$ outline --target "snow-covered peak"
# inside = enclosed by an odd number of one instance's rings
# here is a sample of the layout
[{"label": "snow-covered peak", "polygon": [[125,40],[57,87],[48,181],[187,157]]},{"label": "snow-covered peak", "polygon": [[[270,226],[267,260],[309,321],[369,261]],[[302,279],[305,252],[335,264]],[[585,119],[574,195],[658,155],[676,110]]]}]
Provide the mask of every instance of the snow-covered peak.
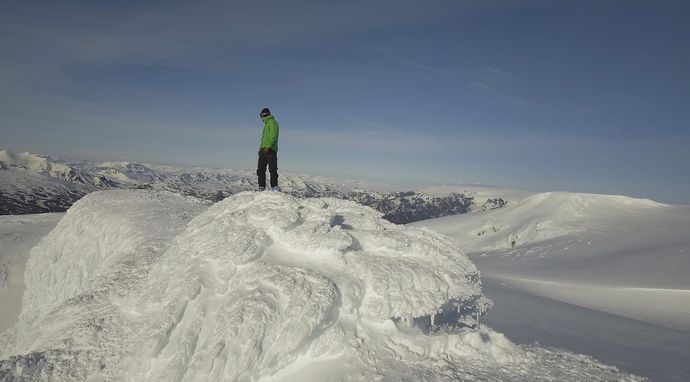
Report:
[{"label": "snow-covered peak", "polygon": [[491,329],[423,335],[419,330],[405,327],[423,320],[461,330],[460,312],[475,313],[486,308],[476,267],[446,237],[426,229],[401,226],[383,220],[380,213],[353,202],[330,198],[301,199],[277,193],[242,192],[210,206],[200,200],[164,192],[120,190],[91,193],[75,204],[54,230],[33,249],[24,278],[27,285],[19,322],[0,337],[0,374],[17,379],[206,381],[260,380],[264,381],[379,380],[512,380],[559,379],[608,380],[622,373],[583,357],[537,349],[522,349]]},{"label": "snow-covered peak", "polygon": [[489,200],[494,199],[501,199],[508,203],[513,203],[521,200],[535,193],[530,191],[511,189],[496,187],[477,185],[467,185],[449,186],[438,186],[423,188],[418,191],[420,192],[435,196],[439,196],[448,195],[453,193],[462,194],[473,198],[475,206],[480,206],[484,204]]},{"label": "snow-covered peak", "polygon": [[124,185],[150,185],[162,179],[161,175],[146,165],[132,162],[107,162],[94,169],[99,174]]},{"label": "snow-covered peak", "polygon": [[[93,186],[95,181],[100,181],[87,172],[66,163],[62,163],[62,159],[48,156],[32,154],[28,152],[20,153],[14,153],[7,150],[0,150],[0,169],[9,170],[17,170],[25,178],[30,174],[34,174],[44,180],[50,178],[75,184],[79,186]],[[67,183],[61,183],[64,188]],[[25,186],[21,184],[17,186]]]},{"label": "snow-covered peak", "polygon": [[132,162],[124,161],[106,161],[108,162],[104,162],[97,164],[97,167],[104,168],[121,168],[126,167]]},{"label": "snow-covered peak", "polygon": [[0,150],[0,162],[4,162],[6,166],[11,166],[24,168],[35,172],[48,175],[51,174],[64,174],[70,171],[70,167],[63,164],[52,162],[45,157],[27,152],[20,153],[16,153],[6,150]]}]

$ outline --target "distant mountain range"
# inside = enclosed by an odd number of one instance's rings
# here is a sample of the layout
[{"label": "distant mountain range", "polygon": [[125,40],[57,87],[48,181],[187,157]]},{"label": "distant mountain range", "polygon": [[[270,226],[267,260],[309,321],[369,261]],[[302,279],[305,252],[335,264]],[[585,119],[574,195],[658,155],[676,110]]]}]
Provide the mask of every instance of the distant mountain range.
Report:
[{"label": "distant mountain range", "polygon": [[[235,193],[257,189],[256,176],[253,171],[224,169],[188,168],[130,162],[72,162],[56,157],[27,153],[15,153],[0,149],[0,215],[66,211],[72,204],[88,193],[99,190],[140,188],[169,191],[208,200],[217,201]],[[300,197],[332,197],[353,200],[382,212],[387,220],[401,224],[437,217],[467,213],[470,209],[483,210],[492,209],[504,206],[507,201],[499,197],[475,199],[473,192],[450,192],[442,195],[396,190],[389,187],[376,186],[359,181],[344,180],[315,176],[280,173],[280,184],[283,192]]]}]

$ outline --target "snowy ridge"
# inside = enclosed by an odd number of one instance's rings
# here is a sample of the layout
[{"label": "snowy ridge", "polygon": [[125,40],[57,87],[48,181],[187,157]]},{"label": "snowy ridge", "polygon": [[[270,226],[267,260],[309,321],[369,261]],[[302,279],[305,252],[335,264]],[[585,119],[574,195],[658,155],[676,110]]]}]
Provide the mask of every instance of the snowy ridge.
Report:
[{"label": "snowy ridge", "polygon": [[441,196],[454,193],[459,194],[463,194],[473,198],[475,206],[481,206],[492,200],[502,200],[506,203],[512,203],[520,201],[536,192],[497,187],[493,187],[470,184],[466,185],[448,186],[450,185],[427,187],[419,190],[419,192],[434,196]]},{"label": "snowy ridge", "polygon": [[60,159],[25,152],[16,154],[6,150],[0,150],[0,169],[4,170],[13,169],[27,170],[31,173],[84,186],[97,187],[107,180],[102,177],[66,163],[57,162]]},{"label": "snowy ridge", "polygon": [[410,319],[444,313],[442,306],[450,302],[467,311],[485,309],[477,268],[446,237],[426,229],[400,226],[387,222],[373,209],[340,199],[300,199],[276,193],[241,193],[208,207],[206,202],[173,194],[140,190],[93,192],[74,205],[54,230],[33,249],[26,270],[27,286],[19,322],[0,336],[0,381],[36,380],[229,381],[415,380],[432,381],[482,380],[530,381],[539,380],[640,380],[584,356],[534,347],[520,348],[489,328],[424,335],[419,329],[394,325],[395,317]]},{"label": "snowy ridge", "polygon": [[85,194],[104,187],[109,187],[113,185],[109,180],[97,174],[63,163],[56,162],[59,159],[28,153],[21,153],[17,154],[4,150],[0,150],[0,214],[23,214],[65,211],[68,207]]},{"label": "snowy ridge", "polygon": [[[59,159],[27,153],[16,154],[6,151],[0,151],[0,214],[19,214],[64,211],[85,194],[98,190],[115,189],[149,189],[167,191],[214,201],[242,191],[252,191],[258,189],[255,171],[223,169],[187,168],[130,162],[70,163]],[[396,192],[392,187],[367,183],[359,181],[285,173],[281,172],[280,185],[283,192],[300,197],[336,197],[355,201],[372,207],[385,214],[384,219],[401,224],[430,218],[465,213],[475,202],[473,197],[455,192],[429,194],[412,192]],[[492,199],[490,208],[499,207],[505,204],[502,199]]]},{"label": "snowy ridge", "polygon": [[55,175],[56,177],[68,173],[71,169],[67,165],[51,162],[47,158],[32,154],[27,152],[15,154],[6,150],[0,150],[0,162],[2,162],[6,165],[10,165],[19,167],[23,167],[38,173],[49,175]]}]

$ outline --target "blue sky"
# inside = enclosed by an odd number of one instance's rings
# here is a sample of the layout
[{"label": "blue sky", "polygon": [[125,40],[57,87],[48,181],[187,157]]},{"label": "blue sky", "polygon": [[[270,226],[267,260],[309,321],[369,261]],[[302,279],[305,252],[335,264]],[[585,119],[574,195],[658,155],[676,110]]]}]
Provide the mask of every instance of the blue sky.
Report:
[{"label": "blue sky", "polygon": [[331,175],[413,185],[475,183],[540,190],[560,190],[622,194],[690,205],[690,4],[684,1],[400,1],[188,2],[184,1],[120,2],[65,1],[61,2],[5,1],[0,19],[0,148],[60,155],[73,159],[130,160],[230,168],[254,168],[262,124],[257,115],[262,106],[270,107],[281,126],[279,165],[282,171]]}]

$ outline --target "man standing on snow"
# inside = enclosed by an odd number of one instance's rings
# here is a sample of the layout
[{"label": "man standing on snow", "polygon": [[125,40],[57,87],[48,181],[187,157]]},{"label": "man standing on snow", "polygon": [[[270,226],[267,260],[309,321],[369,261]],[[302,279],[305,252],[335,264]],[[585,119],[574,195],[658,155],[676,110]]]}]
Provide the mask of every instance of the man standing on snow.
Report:
[{"label": "man standing on snow", "polygon": [[279,126],[268,108],[263,108],[259,114],[264,123],[263,131],[260,145],[257,171],[259,187],[260,192],[266,189],[266,170],[267,164],[269,169],[271,190],[275,192],[279,192],[277,166],[277,154],[278,146]]}]

